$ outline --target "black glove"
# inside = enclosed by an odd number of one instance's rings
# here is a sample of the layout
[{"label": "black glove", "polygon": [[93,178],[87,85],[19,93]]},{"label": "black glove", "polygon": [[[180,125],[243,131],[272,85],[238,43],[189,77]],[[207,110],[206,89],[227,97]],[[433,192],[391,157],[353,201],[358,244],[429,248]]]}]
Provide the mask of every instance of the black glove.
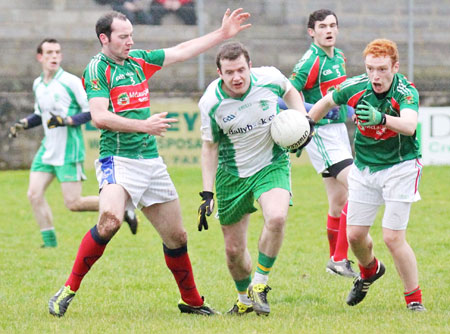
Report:
[{"label": "black glove", "polygon": [[293,149],[292,148],[289,152],[293,154],[295,153],[295,154],[298,159],[301,155],[303,150],[303,146],[302,148]]},{"label": "black glove", "polygon": [[311,140],[315,132],[315,128],[314,128],[316,124],[314,120],[312,120],[307,114],[306,117],[309,123],[310,127],[310,132],[308,137],[306,141],[299,147],[298,146],[297,152],[300,151],[300,154],[296,157],[298,157],[301,155],[301,151]]},{"label": "black glove", "polygon": [[203,228],[208,231],[208,225],[207,221],[206,216],[210,216],[212,212],[212,208],[213,204],[211,204],[213,200],[214,196],[214,192],[204,191],[199,193],[200,197],[201,195],[202,200],[201,204],[198,210],[198,231],[202,231],[202,227]]},{"label": "black glove", "polygon": [[10,138],[16,138],[19,131],[24,130],[27,126],[27,121],[25,120],[18,120],[14,125],[10,126],[8,136]]},{"label": "black glove", "polygon": [[56,127],[65,126],[67,125],[66,120],[66,119],[58,115],[53,115],[55,114],[51,113],[52,117],[47,121],[47,127],[50,129],[52,129]]}]

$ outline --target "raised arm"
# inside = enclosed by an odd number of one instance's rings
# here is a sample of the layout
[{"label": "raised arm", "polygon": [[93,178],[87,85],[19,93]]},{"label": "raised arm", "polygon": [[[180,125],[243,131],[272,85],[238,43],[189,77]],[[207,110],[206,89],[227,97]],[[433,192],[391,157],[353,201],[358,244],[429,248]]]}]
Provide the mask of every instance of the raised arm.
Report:
[{"label": "raised arm", "polygon": [[210,33],[205,35],[179,44],[173,47],[165,49],[165,55],[164,66],[166,66],[177,62],[181,62],[196,56],[228,39],[233,37],[243,30],[249,28],[252,24],[242,24],[250,17],[250,13],[242,13],[243,9],[239,8],[231,12],[231,10],[227,8],[222,21],[222,26],[218,29]]}]

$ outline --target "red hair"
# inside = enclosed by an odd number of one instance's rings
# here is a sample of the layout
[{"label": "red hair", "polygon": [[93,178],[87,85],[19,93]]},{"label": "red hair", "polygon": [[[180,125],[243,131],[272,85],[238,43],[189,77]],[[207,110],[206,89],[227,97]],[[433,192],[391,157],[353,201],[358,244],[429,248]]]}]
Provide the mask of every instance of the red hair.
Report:
[{"label": "red hair", "polygon": [[398,63],[399,59],[398,51],[396,43],[390,40],[386,39],[375,39],[367,45],[363,53],[364,58],[370,54],[374,57],[384,57],[386,56],[391,58],[392,64]]}]

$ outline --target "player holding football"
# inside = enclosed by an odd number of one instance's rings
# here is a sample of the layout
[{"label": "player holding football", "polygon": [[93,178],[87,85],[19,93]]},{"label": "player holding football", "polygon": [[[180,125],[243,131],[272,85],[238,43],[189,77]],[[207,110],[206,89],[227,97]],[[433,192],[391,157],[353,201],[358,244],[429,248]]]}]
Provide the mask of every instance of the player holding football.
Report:
[{"label": "player holding football", "polygon": [[[86,93],[79,78],[63,70],[60,66],[62,59],[61,47],[57,39],[47,38],[39,43],[36,57],[42,68],[42,74],[34,80],[33,89],[35,98],[34,113],[20,120],[10,127],[9,137],[13,138],[17,136],[18,131],[43,125],[45,136],[39,149],[35,156],[31,167],[28,194],[28,198],[31,204],[33,212],[39,226],[44,243],[42,247],[57,247],[57,242],[51,209],[45,198],[45,192],[48,187],[55,177],[60,182],[65,206],[72,211],[98,211],[98,196],[91,196],[81,197],[82,187],[81,181],[86,179],[83,170],[83,164],[85,157],[85,148],[80,125],[87,122],[91,119]],[[137,221],[133,211],[126,214],[126,219],[133,233],[136,233]]]},{"label": "player holding football", "polygon": [[98,222],[83,238],[70,275],[65,284],[49,301],[49,310],[52,315],[63,316],[79,287],[83,278],[94,264],[102,255],[107,244],[119,229],[125,207],[141,207],[143,212],[162,238],[164,256],[168,267],[176,280],[181,296],[178,306],[181,312],[205,315],[217,314],[203,299],[197,290],[187,249],[187,235],[183,226],[178,196],[164,163],[158,154],[155,136],[164,136],[171,123],[177,119],[166,118],[167,112],[150,116],[150,105],[148,79],[164,66],[183,61],[196,56],[251,26],[243,23],[251,16],[240,8],[232,12],[228,9],[225,13],[220,28],[204,36],[187,41],[170,48],[148,51],[131,49],[133,42],[133,27],[129,20],[121,13],[111,12],[100,17],[96,25],[96,32],[102,47],[101,52],[92,58],[83,75],[93,122],[98,128],[102,129],[100,141],[100,158],[96,161],[97,175],[100,191],[100,209]]},{"label": "player holding football", "polygon": [[318,121],[334,106],[348,104],[355,107],[357,126],[355,134],[355,162],[349,174],[348,239],[352,250],[359,262],[360,274],[355,280],[353,288],[347,298],[347,304],[351,306],[358,304],[363,300],[371,284],[381,277],[385,272],[385,266],[374,256],[372,240],[369,233],[380,205],[385,204],[385,212],[382,220],[383,238],[393,258],[396,268],[404,287],[404,295],[408,310],[423,311],[422,294],[418,282],[417,262],[413,251],[406,240],[406,231],[412,202],[419,200],[418,186],[422,170],[421,157],[416,132],[419,104],[419,96],[415,86],[399,73],[399,58],[396,43],[385,39],[377,39],[368,44],[363,53],[367,73],[349,79],[316,103],[309,113],[314,120]]},{"label": "player holding football", "polygon": [[[203,186],[202,203],[199,209],[199,232],[203,228],[208,229],[206,215],[210,216],[214,206],[213,195],[214,182],[217,195],[218,214],[224,238],[227,264],[238,293],[238,300],[228,313],[234,315],[242,315],[254,311],[258,314],[268,315],[271,311],[266,298],[270,288],[267,284],[269,275],[282,244],[290,199],[290,164],[287,151],[275,144],[270,135],[270,123],[279,110],[277,103],[278,97],[283,97],[289,108],[295,109],[306,115],[300,95],[285,76],[277,69],[273,67],[252,68],[249,54],[243,45],[236,42],[223,44],[216,57],[217,70],[220,77],[211,83],[200,100],[202,148],[201,158]],[[247,231],[250,219],[250,214],[256,211],[254,204],[255,198],[261,207],[264,218],[264,224],[258,245],[259,252],[255,275],[251,279],[252,263],[247,246]]]},{"label": "player holding football", "polygon": [[[347,175],[353,162],[351,149],[345,124],[347,113],[347,107],[343,105],[332,110],[321,120],[317,122],[313,139],[306,149],[313,165],[317,172],[321,173],[327,194],[329,205],[327,220],[327,231],[329,246],[329,260],[326,267],[328,272],[348,277],[356,276],[347,257],[348,247],[346,232],[346,207],[348,191]],[[290,80],[293,85],[303,96],[305,102],[313,104],[346,79],[345,56],[341,50],[335,47],[338,30],[338,20],[335,13],[327,9],[321,9],[310,14],[308,22],[308,33],[313,40],[309,49],[295,66]]]}]

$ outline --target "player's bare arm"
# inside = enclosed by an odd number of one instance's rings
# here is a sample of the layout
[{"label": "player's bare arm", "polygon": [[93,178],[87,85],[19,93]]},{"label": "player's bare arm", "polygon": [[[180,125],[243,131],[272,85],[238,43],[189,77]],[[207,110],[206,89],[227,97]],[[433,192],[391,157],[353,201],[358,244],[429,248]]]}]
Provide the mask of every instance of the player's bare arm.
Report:
[{"label": "player's bare arm", "polygon": [[314,104],[314,105],[311,109],[308,114],[310,118],[316,122],[317,122],[321,119],[328,113],[330,109],[337,106],[337,105],[334,101],[332,96],[332,92],[331,92]]},{"label": "player's bare arm", "polygon": [[173,47],[165,49],[165,55],[164,66],[166,66],[177,62],[181,62],[196,56],[226,40],[233,37],[243,30],[249,28],[252,24],[244,24],[250,16],[248,12],[242,13],[243,9],[239,8],[232,12],[229,8],[225,13],[222,22],[222,26],[218,29],[210,33],[205,35],[179,44]]},{"label": "player's bare arm", "polygon": [[214,182],[216,175],[218,163],[218,143],[214,143],[210,141],[205,140],[202,145],[201,156],[202,179],[203,183],[203,190],[212,192],[214,187]]},{"label": "player's bare arm", "polygon": [[146,133],[153,135],[164,136],[165,133],[170,126],[170,123],[177,122],[177,119],[171,118],[166,118],[168,112],[153,115],[145,120],[140,120],[125,118],[110,112],[108,109],[109,100],[107,98],[99,97],[95,97],[89,100],[89,104],[93,123],[98,128],[112,131],[127,132],[135,132]]},{"label": "player's bare arm", "polygon": [[285,102],[289,109],[293,109],[297,110],[301,112],[305,115],[307,115],[307,113],[305,109],[303,101],[300,94],[295,87],[291,87],[286,93],[283,98],[284,102]]},{"label": "player's bare arm", "polygon": [[396,117],[388,115],[386,115],[386,127],[389,129],[406,136],[412,136],[415,132],[417,127],[418,119],[418,113],[414,110],[406,108],[405,109],[401,109],[400,113],[400,117]]}]

